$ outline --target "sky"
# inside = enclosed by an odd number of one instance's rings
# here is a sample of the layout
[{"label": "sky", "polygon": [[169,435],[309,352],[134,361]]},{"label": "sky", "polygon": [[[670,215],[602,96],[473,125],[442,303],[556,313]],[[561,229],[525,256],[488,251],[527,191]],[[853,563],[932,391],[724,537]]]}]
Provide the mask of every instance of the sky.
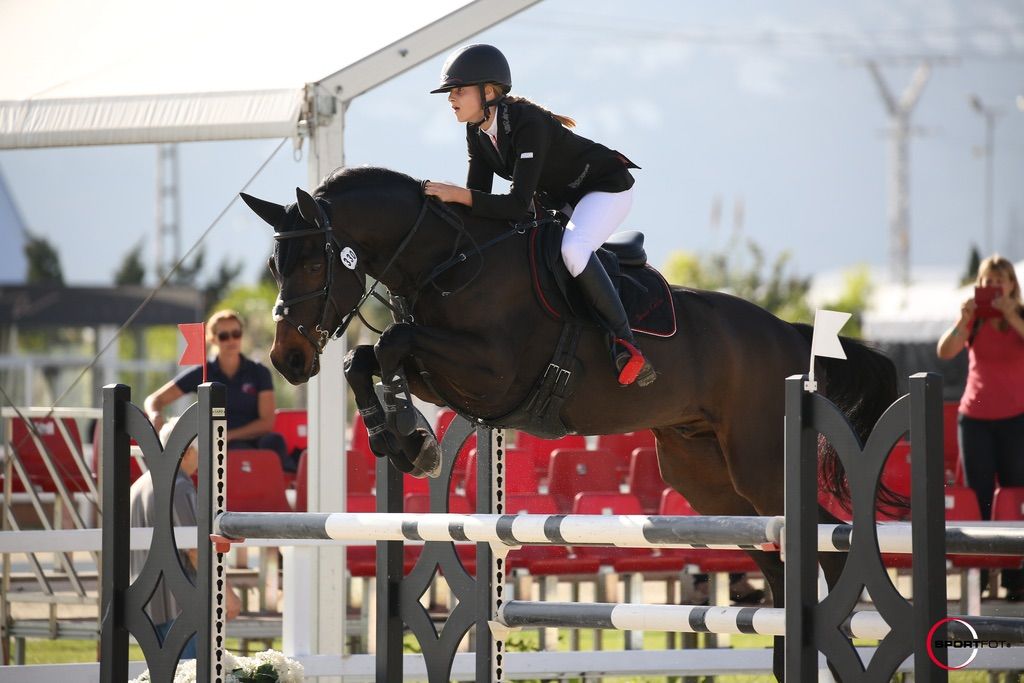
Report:
[{"label": "sky", "polygon": [[[916,134],[910,144],[911,263],[914,275],[938,268],[962,271],[971,245],[1024,259],[1024,113],[1015,103],[1024,92],[1024,5],[1014,0],[783,0],[767,3],[740,0],[723,2],[546,0],[466,42],[490,42],[505,51],[513,71],[513,91],[578,120],[577,132],[621,151],[638,164],[635,205],[623,228],[644,230],[651,262],[660,266],[675,249],[706,253],[728,248],[738,228],[772,255],[790,253],[794,272],[808,276],[865,264],[884,268],[888,262],[888,119],[882,99],[863,62],[879,58],[884,78],[898,97],[923,54],[937,59],[911,120]],[[151,145],[0,151],[0,170],[25,225],[57,247],[68,284],[109,284],[125,253],[142,242],[152,285],[157,148]],[[442,96],[430,95],[445,58],[442,54],[353,100],[346,114],[345,164],[387,166],[421,178],[465,182],[465,137]],[[209,271],[224,260],[244,263],[243,280],[256,280],[272,247],[269,229],[234,197],[281,140],[179,144],[182,243],[191,247],[228,203],[235,202],[205,242]],[[292,201],[295,187],[307,185],[306,150],[287,142],[252,184],[250,193],[279,202]],[[995,130],[994,183],[994,245],[984,244],[984,119],[968,105],[972,94],[1001,112]],[[20,280],[24,273],[0,259],[0,283]]]}]

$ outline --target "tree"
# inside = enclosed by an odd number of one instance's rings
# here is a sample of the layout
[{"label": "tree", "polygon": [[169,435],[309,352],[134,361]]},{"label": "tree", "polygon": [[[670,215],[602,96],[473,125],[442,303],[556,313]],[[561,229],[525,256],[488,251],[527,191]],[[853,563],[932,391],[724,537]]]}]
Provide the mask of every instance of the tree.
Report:
[{"label": "tree", "polygon": [[197,287],[198,277],[205,263],[205,252],[203,248],[199,248],[195,253],[191,265],[186,264],[183,260],[169,280],[169,284],[185,287]]},{"label": "tree", "polygon": [[668,281],[702,289],[724,291],[752,302],[782,318],[794,322],[810,322],[812,315],[806,300],[811,278],[786,273],[791,256],[788,252],[782,252],[770,265],[762,248],[751,240],[746,240],[746,254],[734,247],[702,257],[682,251],[672,252],[663,271]]},{"label": "tree", "polygon": [[24,252],[28,265],[28,271],[26,279],[28,284],[49,284],[63,286],[64,280],[59,255],[47,239],[28,232],[26,242],[24,246]]},{"label": "tree", "polygon": [[870,279],[869,269],[862,265],[845,272],[843,287],[837,299],[824,303],[822,307],[826,309],[847,312],[852,314],[852,318],[844,327],[842,331],[843,335],[855,338],[862,338],[863,316],[869,305],[874,286]]},{"label": "tree", "polygon": [[225,258],[221,263],[216,274],[212,278],[208,279],[203,288],[204,296],[206,302],[214,302],[219,300],[224,296],[243,269],[243,265],[240,261],[232,264]]},{"label": "tree", "polygon": [[981,259],[980,253],[977,245],[972,244],[965,271],[960,281],[960,285],[965,285],[970,284],[976,281],[978,269],[980,265]]},{"label": "tree", "polygon": [[142,243],[140,242],[127,253],[123,259],[121,264],[115,274],[113,281],[116,286],[121,286],[142,285],[145,278],[145,267],[142,260]]}]

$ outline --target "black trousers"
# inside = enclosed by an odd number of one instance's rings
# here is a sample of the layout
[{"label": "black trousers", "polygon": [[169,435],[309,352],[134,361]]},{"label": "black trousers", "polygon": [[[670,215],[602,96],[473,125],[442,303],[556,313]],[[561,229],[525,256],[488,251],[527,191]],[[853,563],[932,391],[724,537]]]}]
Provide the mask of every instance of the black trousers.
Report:
[{"label": "black trousers", "polygon": [[[997,420],[982,420],[960,415],[958,419],[960,448],[966,482],[977,494],[983,520],[991,519],[993,498],[996,486],[1024,486],[1024,413],[1014,417]],[[1009,590],[1024,590],[1024,570],[1002,570],[1002,585]]]}]

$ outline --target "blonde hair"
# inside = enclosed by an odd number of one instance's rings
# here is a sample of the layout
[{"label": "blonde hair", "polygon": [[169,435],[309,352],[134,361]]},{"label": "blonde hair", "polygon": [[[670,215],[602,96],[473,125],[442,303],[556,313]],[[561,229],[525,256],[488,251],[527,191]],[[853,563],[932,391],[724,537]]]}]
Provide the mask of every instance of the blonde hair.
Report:
[{"label": "blonde hair", "polygon": [[216,326],[221,322],[228,320],[234,320],[239,324],[240,328],[244,330],[244,323],[240,315],[237,311],[230,309],[222,309],[213,313],[208,320],[206,326],[206,336],[209,343],[216,341]]},{"label": "blonde hair", "polygon": [[979,266],[975,285],[980,286],[982,281],[985,276],[991,273],[1000,275],[1009,280],[1014,285],[1009,296],[1016,301],[1019,306],[1024,305],[1022,299],[1021,288],[1012,262],[997,253],[995,253],[982,261]]},{"label": "blonde hair", "polygon": [[490,83],[486,85],[492,86],[498,94],[499,97],[504,97],[504,101],[514,103],[521,102],[530,104],[540,109],[558,121],[562,125],[567,128],[574,128],[577,122],[572,118],[568,116],[554,113],[543,106],[524,97],[507,95],[510,89],[500,84]]}]

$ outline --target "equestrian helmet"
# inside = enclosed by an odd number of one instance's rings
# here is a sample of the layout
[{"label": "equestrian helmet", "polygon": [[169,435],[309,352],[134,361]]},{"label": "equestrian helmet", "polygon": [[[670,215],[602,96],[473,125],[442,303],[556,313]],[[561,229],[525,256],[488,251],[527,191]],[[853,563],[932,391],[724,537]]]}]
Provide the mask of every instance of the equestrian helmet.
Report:
[{"label": "equestrian helmet", "polygon": [[443,66],[439,86],[430,93],[444,93],[456,88],[471,85],[482,85],[488,83],[495,83],[503,86],[507,89],[511,89],[511,76],[509,64],[501,51],[491,45],[481,44],[462,46],[450,55]]}]

